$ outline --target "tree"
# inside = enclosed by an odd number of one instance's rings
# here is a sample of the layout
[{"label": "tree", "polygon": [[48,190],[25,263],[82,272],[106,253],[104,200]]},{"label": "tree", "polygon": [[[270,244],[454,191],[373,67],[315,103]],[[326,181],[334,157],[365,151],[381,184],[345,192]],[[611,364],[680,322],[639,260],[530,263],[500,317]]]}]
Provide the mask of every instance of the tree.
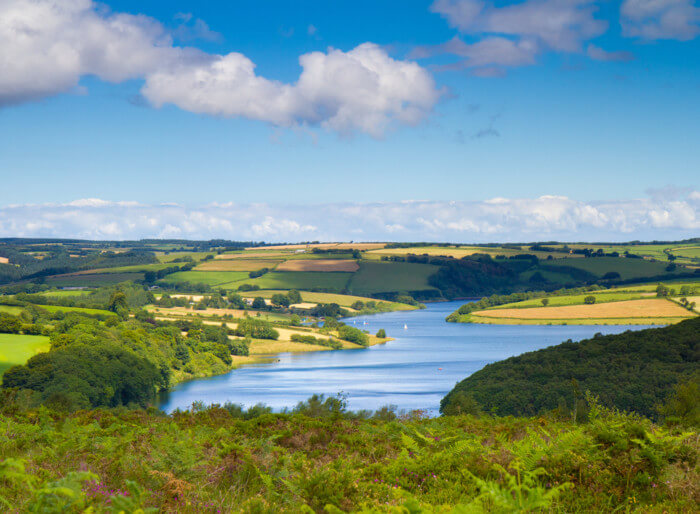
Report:
[{"label": "tree", "polygon": [[120,318],[124,319],[128,319],[129,307],[126,295],[121,289],[116,289],[112,294],[109,301],[108,306],[108,310],[117,314]]},{"label": "tree", "polygon": [[542,298],[541,301],[542,305],[545,307],[549,304],[549,299],[545,298]]},{"label": "tree", "polygon": [[656,289],[657,297],[665,297],[669,295],[669,291],[668,287],[664,286],[663,284],[659,284]]},{"label": "tree", "polygon": [[267,308],[266,307],[266,303],[263,297],[255,297],[252,303],[252,308],[258,310]]},{"label": "tree", "polygon": [[298,290],[293,289],[288,292],[287,296],[289,300],[290,304],[294,304],[301,303],[302,299],[301,295]]},{"label": "tree", "polygon": [[591,295],[584,297],[584,304],[586,304],[590,305],[595,304],[596,300],[596,297],[592,295]]},{"label": "tree", "polygon": [[290,300],[288,296],[284,294],[280,293],[277,293],[272,296],[271,301],[273,304],[282,307],[288,307],[290,304]]},{"label": "tree", "polygon": [[300,326],[301,324],[301,318],[296,314],[295,314],[291,316],[290,321],[290,325],[293,326]]},{"label": "tree", "polygon": [[383,339],[387,337],[384,329],[379,329],[376,335],[377,338],[381,338]]}]

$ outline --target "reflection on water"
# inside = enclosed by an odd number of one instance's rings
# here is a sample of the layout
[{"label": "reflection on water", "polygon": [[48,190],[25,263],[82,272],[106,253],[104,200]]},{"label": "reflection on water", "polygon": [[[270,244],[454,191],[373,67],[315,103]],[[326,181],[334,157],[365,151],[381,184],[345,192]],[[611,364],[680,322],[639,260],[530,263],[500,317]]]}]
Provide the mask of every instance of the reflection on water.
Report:
[{"label": "reflection on water", "polygon": [[249,406],[262,402],[276,409],[291,407],[315,393],[334,395],[340,392],[346,393],[351,410],[376,409],[388,404],[396,405],[400,409],[424,409],[436,415],[440,399],[459,381],[489,363],[526,352],[557,344],[570,338],[576,341],[587,338],[598,332],[605,334],[622,332],[631,328],[638,329],[644,327],[612,326],[510,326],[447,323],[443,319],[465,302],[430,303],[426,310],[389,313],[351,318],[345,322],[374,333],[382,327],[394,341],[367,349],[280,355],[277,362],[246,366],[221,376],[196,380],[179,385],[163,397],[161,408],[167,412],[188,407],[197,400],[206,404],[232,402]]}]

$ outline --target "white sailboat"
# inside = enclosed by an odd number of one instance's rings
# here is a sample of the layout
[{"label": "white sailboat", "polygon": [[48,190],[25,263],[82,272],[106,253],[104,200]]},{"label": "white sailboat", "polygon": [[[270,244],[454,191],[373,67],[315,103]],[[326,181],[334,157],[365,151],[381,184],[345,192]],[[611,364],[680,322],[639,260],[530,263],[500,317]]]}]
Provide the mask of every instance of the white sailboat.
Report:
[{"label": "white sailboat", "polygon": [[407,324],[404,324],[404,330],[407,330],[408,329]]}]

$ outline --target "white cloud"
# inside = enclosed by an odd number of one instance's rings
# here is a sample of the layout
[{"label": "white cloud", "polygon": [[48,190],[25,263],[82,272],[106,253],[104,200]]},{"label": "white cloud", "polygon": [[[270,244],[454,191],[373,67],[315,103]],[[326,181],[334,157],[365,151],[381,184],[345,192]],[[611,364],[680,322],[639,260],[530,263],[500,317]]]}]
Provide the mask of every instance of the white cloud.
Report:
[{"label": "white cloud", "polygon": [[648,40],[671,39],[683,41],[692,39],[700,35],[700,9],[694,5],[694,0],[625,0],[621,7],[621,22],[624,35]]},{"label": "white cloud", "polygon": [[607,22],[594,18],[597,8],[592,0],[530,0],[501,7],[479,0],[437,0],[431,5],[431,10],[444,16],[450,24],[464,33],[489,33],[536,38],[552,49],[569,52],[581,51],[582,41],[602,34],[607,29]]},{"label": "white cloud", "polygon": [[589,44],[586,51],[587,54],[591,59],[606,62],[622,62],[634,60],[634,56],[631,52],[621,51],[607,51],[593,44]]},{"label": "white cloud", "polygon": [[456,38],[445,44],[431,47],[419,47],[413,54],[419,57],[426,57],[440,53],[448,53],[467,58],[461,62],[446,68],[474,68],[473,73],[479,76],[503,76],[503,67],[533,65],[538,55],[547,50],[572,53],[583,53],[583,42],[605,33],[608,23],[595,18],[597,7],[592,0],[529,0],[496,8],[493,2],[478,0],[435,0],[430,9],[446,18],[449,24],[464,34],[484,38],[472,44],[467,44]]},{"label": "white cloud", "polygon": [[581,240],[678,239],[697,236],[700,225],[700,192],[690,190],[683,197],[670,200],[656,197],[626,201],[584,202],[560,196],[545,196],[529,199],[496,198],[480,202],[450,202],[420,201],[366,204],[351,203],[297,206],[280,206],[230,203],[212,204],[192,208],[178,205],[149,205],[132,202],[113,202],[90,199],[61,204],[20,205],[0,207],[0,237],[58,237],[108,239],[166,238],[259,240],[274,241],[325,240],[352,240],[360,235],[364,240],[441,241],[468,242],[528,241],[556,239],[572,241]]},{"label": "white cloud", "polygon": [[[172,103],[185,110],[205,114],[229,117],[244,117],[286,127],[296,125],[316,125],[343,132],[364,131],[378,138],[393,123],[415,124],[429,113],[441,95],[429,73],[416,63],[392,59],[382,48],[370,43],[363,44],[347,52],[333,49],[303,55],[299,58],[303,71],[296,83],[286,84],[257,76],[253,62],[243,54],[211,55],[192,48],[175,47],[167,30],[157,21],[149,17],[109,12],[90,0],[1,0],[0,8],[0,106],[35,100],[77,89],[82,76],[93,75],[110,82],[120,82],[131,79],[146,79],[142,94],[156,106]],[[213,37],[207,26],[195,21],[192,29],[197,37]],[[192,18],[184,14],[183,22],[189,23]]]}]

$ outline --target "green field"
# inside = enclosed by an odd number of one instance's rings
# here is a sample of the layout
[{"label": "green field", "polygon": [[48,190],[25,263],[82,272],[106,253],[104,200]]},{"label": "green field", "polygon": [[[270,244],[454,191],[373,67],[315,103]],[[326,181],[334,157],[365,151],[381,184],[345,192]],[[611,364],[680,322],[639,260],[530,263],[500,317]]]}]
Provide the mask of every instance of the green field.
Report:
[{"label": "green field", "polygon": [[[650,298],[640,293],[628,292],[606,292],[595,292],[577,295],[557,296],[551,296],[547,297],[549,307],[572,305],[583,305],[585,297],[592,296],[596,297],[596,303],[603,303],[639,299]],[[543,307],[542,299],[538,298],[493,307],[489,309],[505,309],[518,308]]]},{"label": "green field", "polygon": [[157,259],[162,263],[170,263],[177,259],[183,258],[190,257],[196,261],[204,258],[208,255],[217,255],[213,252],[198,252],[186,251],[184,252],[171,252],[166,254],[165,252],[155,252]]},{"label": "green field", "polygon": [[110,311],[99,309],[88,308],[74,307],[58,306],[52,305],[36,305],[50,312],[56,312],[61,311],[65,313],[72,312],[76,312],[91,315],[114,316],[115,314]]},{"label": "green field", "polygon": [[35,354],[49,350],[49,337],[9,334],[0,334],[0,375],[13,366],[19,364],[23,364]]},{"label": "green field", "polygon": [[96,287],[116,284],[128,281],[138,281],[143,280],[143,273],[102,273],[98,274],[88,274],[61,276],[46,277],[46,284],[57,287]]},{"label": "green field", "polygon": [[642,259],[624,259],[612,257],[594,257],[595,258],[563,259],[556,259],[542,263],[548,266],[562,266],[573,267],[587,271],[595,275],[599,278],[609,272],[618,272],[622,280],[637,278],[646,278],[666,274],[665,269],[668,263],[660,262],[654,262]]},{"label": "green field", "polygon": [[0,313],[5,313],[13,315],[17,315],[22,311],[22,307],[21,306],[1,305],[0,306]]},{"label": "green field", "polygon": [[[253,285],[257,285],[262,289],[282,289],[287,290],[292,289],[305,290],[320,289],[338,291],[344,290],[351,274],[344,272],[270,272],[258,278],[242,280],[234,286],[237,286],[244,283]],[[227,284],[232,287],[235,284]]]},{"label": "green field", "polygon": [[57,290],[55,291],[49,291],[41,292],[42,296],[63,298],[64,297],[76,297],[86,295],[91,292],[87,290]]},{"label": "green field", "polygon": [[168,283],[180,283],[203,284],[211,286],[219,286],[225,284],[230,284],[234,282],[243,280],[249,277],[248,272],[236,271],[187,271],[183,272],[177,272],[169,275],[162,281]]},{"label": "green field", "polygon": [[535,273],[540,273],[548,282],[556,284],[569,284],[577,282],[570,275],[566,273],[546,270],[529,270],[520,274],[519,278],[524,281],[529,281]]},{"label": "green field", "polygon": [[362,260],[360,264],[360,269],[352,276],[348,288],[351,293],[359,295],[369,295],[384,292],[400,292],[434,290],[428,283],[428,278],[438,271],[438,267],[427,264],[392,262],[376,262]]}]

